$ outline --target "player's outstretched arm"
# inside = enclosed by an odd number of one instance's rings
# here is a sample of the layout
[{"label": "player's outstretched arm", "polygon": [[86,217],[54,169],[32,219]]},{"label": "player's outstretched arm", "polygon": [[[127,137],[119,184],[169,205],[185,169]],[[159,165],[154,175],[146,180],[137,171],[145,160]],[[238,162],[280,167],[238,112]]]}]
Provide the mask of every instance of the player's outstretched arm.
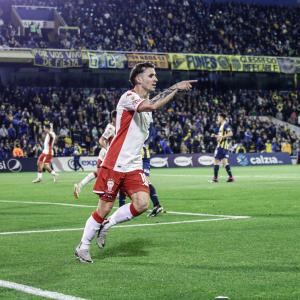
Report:
[{"label": "player's outstretched arm", "polygon": [[192,88],[192,84],[197,82],[197,80],[186,80],[188,81],[183,81],[179,82],[167,89],[162,92],[153,98],[147,101],[142,102],[139,106],[138,108],[138,112],[148,111],[152,111],[156,110],[160,108],[170,101],[175,95],[178,91],[187,91],[191,89]]}]

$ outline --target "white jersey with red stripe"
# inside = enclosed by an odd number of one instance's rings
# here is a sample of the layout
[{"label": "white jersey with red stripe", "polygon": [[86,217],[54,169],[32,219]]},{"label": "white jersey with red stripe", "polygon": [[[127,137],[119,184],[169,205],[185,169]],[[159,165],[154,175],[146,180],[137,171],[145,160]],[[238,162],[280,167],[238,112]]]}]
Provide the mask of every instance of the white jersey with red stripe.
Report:
[{"label": "white jersey with red stripe", "polygon": [[53,147],[56,136],[54,132],[51,132],[47,133],[45,138],[44,145],[42,153],[47,154],[53,155]]},{"label": "white jersey with red stripe", "polygon": [[148,137],[149,133],[149,127],[152,121],[152,112],[144,112],[138,113],[136,108],[146,99],[143,99],[136,93],[132,91],[128,91],[122,95],[117,105],[116,134],[109,148],[102,166],[120,172],[128,172],[142,169],[142,161],[141,150],[145,141]]},{"label": "white jersey with red stripe", "polygon": [[[106,127],[102,136],[103,137],[108,140],[108,145],[110,145],[116,133],[116,129],[114,125],[110,123],[106,126]],[[101,148],[100,153],[99,151],[98,159],[102,161],[103,161],[106,155],[107,151],[105,148]]]}]

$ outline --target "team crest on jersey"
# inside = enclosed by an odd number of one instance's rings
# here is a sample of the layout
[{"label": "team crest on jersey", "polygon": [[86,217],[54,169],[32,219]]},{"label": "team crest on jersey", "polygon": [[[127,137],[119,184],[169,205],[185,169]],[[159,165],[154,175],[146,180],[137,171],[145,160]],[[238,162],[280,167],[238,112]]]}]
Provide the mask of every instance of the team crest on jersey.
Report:
[{"label": "team crest on jersey", "polygon": [[114,184],[115,184],[113,179],[108,179],[107,182],[107,186],[108,192],[112,192],[112,191]]}]

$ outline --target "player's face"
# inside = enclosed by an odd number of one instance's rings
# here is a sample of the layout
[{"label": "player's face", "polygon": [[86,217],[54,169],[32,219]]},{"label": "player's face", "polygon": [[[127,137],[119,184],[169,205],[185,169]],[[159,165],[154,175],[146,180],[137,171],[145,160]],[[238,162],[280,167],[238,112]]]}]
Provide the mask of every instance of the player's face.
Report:
[{"label": "player's face", "polygon": [[217,123],[220,124],[221,124],[222,120],[222,118],[219,114],[217,117]]},{"label": "player's face", "polygon": [[49,133],[50,130],[48,128],[44,127],[44,131],[47,133]]},{"label": "player's face", "polygon": [[140,74],[140,78],[142,87],[148,92],[150,92],[155,91],[156,87],[156,84],[158,80],[156,74],[156,73],[154,68],[146,68],[144,72]]}]

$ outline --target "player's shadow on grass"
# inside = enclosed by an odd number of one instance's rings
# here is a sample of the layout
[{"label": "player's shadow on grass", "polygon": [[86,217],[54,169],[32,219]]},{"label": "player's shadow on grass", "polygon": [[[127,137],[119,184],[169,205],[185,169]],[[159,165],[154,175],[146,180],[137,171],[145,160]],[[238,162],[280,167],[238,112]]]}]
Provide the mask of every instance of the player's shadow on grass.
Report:
[{"label": "player's shadow on grass", "polygon": [[131,257],[148,256],[150,251],[150,247],[152,243],[149,239],[145,239],[140,238],[136,239],[131,239],[125,242],[121,242],[115,245],[110,245],[112,246],[107,245],[95,258],[102,259],[116,257]]}]

